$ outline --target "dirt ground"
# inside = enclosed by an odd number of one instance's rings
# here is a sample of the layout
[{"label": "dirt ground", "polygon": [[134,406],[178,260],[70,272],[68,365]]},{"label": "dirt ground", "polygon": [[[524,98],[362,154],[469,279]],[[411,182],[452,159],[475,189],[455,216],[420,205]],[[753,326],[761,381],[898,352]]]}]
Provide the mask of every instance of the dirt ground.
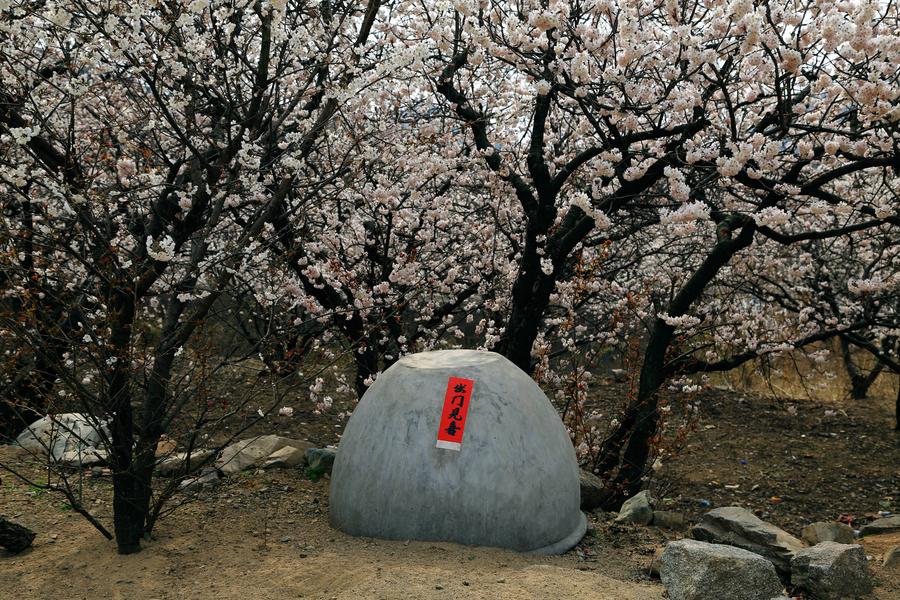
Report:
[{"label": "dirt ground", "polygon": [[[688,534],[650,527],[613,525],[610,514],[591,514],[592,531],[576,549],[560,557],[536,557],[498,550],[441,543],[372,540],[347,536],[328,527],[328,480],[309,481],[299,469],[238,474],[202,491],[158,524],[156,535],[138,555],[123,556],[57,496],[42,493],[6,474],[0,474],[0,514],[17,519],[39,533],[32,548],[16,557],[0,550],[0,599],[121,599],[306,598],[320,599],[469,598],[578,598],[604,600],[644,600],[665,598],[662,586],[648,576],[651,555],[668,541]],[[857,527],[882,511],[900,512],[900,434],[891,430],[891,406],[887,397],[851,403],[787,402],[713,389],[703,393],[703,413],[684,450],[667,462],[651,486],[662,508],[683,512],[694,522],[711,506],[742,505],[798,536],[803,525],[816,520],[850,519]],[[880,568],[881,554],[900,541],[900,534],[863,538],[878,586],[872,600],[900,600],[900,575]],[[304,437],[322,444],[337,441],[335,425],[306,412],[278,421],[277,433]],[[111,527],[110,478],[84,475],[85,501],[102,521]],[[40,477],[40,467],[12,447],[0,447],[0,460]]]}]

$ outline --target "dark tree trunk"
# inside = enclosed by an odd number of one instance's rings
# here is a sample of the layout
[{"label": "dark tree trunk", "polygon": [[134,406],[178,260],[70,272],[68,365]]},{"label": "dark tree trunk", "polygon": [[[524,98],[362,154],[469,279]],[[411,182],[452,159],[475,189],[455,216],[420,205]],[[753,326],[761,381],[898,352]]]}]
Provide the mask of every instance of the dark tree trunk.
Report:
[{"label": "dark tree trunk", "polygon": [[851,384],[851,397],[856,400],[861,400],[867,398],[869,389],[882,371],[884,366],[880,361],[876,363],[875,367],[867,373],[862,372],[853,361],[852,350],[851,345],[844,335],[839,338],[841,349],[842,359]]},{"label": "dark tree trunk", "polygon": [[110,358],[115,359],[108,381],[109,409],[112,436],[111,465],[113,472],[113,506],[115,536],[119,554],[131,554],[139,551],[146,513],[141,512],[141,496],[140,483],[133,470],[134,456],[134,422],[131,387],[130,349],[133,323],[135,316],[135,299],[128,289],[114,288],[110,294],[109,305],[113,323],[109,342],[114,354]]},{"label": "dark tree trunk", "polygon": [[512,304],[509,317],[500,338],[493,350],[503,355],[525,372],[531,375],[534,369],[531,352],[556,282],[556,272],[547,275],[541,270],[540,257],[537,252],[536,234],[529,231],[519,269],[512,291]]},{"label": "dark tree trunk", "polygon": [[19,524],[8,520],[0,515],[0,547],[3,547],[13,553],[19,553],[30,547],[36,535],[34,532]]},{"label": "dark tree trunk", "polygon": [[[667,356],[674,333],[674,328],[658,317],[653,325],[645,352],[636,396],[627,406],[620,423],[602,446],[597,470],[600,476],[611,482],[604,508],[618,508],[624,499],[640,490],[657,431],[659,419],[658,406],[658,391],[677,368],[667,363]],[[735,238],[731,238],[732,223],[724,221],[719,230],[719,240],[703,262],[669,303],[666,312],[673,317],[683,316],[700,297],[707,286],[735,254],[752,242],[755,229],[752,224],[743,223],[740,232]]]},{"label": "dark tree trunk", "polygon": [[[900,432],[900,380],[898,380],[898,388],[896,397],[895,402],[895,430]],[[898,373],[898,379],[900,379],[900,373]]]}]

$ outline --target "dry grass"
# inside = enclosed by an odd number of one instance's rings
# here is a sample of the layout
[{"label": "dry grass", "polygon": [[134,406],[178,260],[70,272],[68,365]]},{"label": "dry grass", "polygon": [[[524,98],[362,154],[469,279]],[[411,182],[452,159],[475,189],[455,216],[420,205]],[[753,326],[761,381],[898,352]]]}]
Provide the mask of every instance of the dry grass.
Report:
[{"label": "dry grass", "polygon": [[[850,400],[850,381],[845,369],[836,343],[818,346],[812,350],[831,350],[825,361],[816,363],[809,352],[797,351],[788,355],[769,359],[765,358],[746,363],[742,366],[729,372],[712,375],[709,380],[713,386],[731,390],[753,393],[780,399],[805,400],[839,404]],[[886,370],[878,376],[869,391],[869,397],[876,399],[894,399],[897,393],[898,376]],[[856,363],[866,371],[875,366],[875,360],[870,354],[861,352],[855,355]]]}]

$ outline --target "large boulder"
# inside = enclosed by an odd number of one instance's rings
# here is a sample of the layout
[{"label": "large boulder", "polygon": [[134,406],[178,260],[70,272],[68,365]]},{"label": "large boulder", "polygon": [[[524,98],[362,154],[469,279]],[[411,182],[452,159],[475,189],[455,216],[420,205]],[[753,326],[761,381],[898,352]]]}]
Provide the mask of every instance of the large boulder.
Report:
[{"label": "large boulder", "polygon": [[493,352],[453,350],[414,354],[402,358],[377,378],[356,407],[342,437],[331,477],[330,518],[333,526],[352,535],[407,540],[445,541],[549,554],[564,552],[577,543],[586,531],[586,520],[579,508],[579,471],[574,449],[560,417],[536,383],[507,359]]},{"label": "large boulder", "polygon": [[53,461],[66,466],[89,466],[106,460],[107,454],[103,441],[111,439],[107,423],[79,413],[63,413],[44,417],[28,426],[16,439],[16,443],[34,454],[47,454]]},{"label": "large boulder", "polygon": [[843,523],[833,522],[816,522],[807,526],[802,530],[801,535],[802,540],[811,546],[827,541],[849,544],[854,542],[854,537],[852,528]]},{"label": "large boulder", "polygon": [[721,507],[713,510],[706,514],[698,524],[693,527],[692,534],[695,539],[712,543],[735,546],[760,555],[772,562],[781,576],[785,578],[789,577],[791,559],[795,553],[805,548],[805,544],[800,540],[772,524],[763,521],[744,508],[738,507]]},{"label": "large boulder", "polygon": [[653,500],[648,491],[644,490],[627,500],[622,504],[615,521],[621,523],[634,523],[642,525],[648,525],[653,519]]},{"label": "large boulder", "polygon": [[304,448],[310,446],[308,442],[301,441],[274,435],[264,435],[236,442],[226,447],[216,461],[215,466],[225,475],[233,474],[243,470],[263,465],[264,461],[277,451],[287,446],[291,446],[295,448]]},{"label": "large boulder", "polygon": [[659,560],[660,576],[671,600],[769,600],[782,594],[784,590],[772,563],[757,554],[732,546],[707,543],[686,539],[668,543]]},{"label": "large boulder", "polygon": [[818,600],[847,600],[868,595],[872,590],[872,582],[866,567],[866,556],[862,546],[836,543],[827,541],[797,552],[791,562],[791,583],[798,588],[806,591],[811,598]]},{"label": "large boulder", "polygon": [[900,515],[887,516],[876,520],[863,526],[860,531],[860,536],[874,535],[879,534],[900,531]]}]

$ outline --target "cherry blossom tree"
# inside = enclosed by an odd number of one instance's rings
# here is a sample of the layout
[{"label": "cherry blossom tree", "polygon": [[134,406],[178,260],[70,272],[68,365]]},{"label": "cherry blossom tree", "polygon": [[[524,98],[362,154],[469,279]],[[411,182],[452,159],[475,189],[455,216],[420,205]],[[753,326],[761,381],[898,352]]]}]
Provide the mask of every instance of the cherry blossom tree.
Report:
[{"label": "cherry blossom tree", "polygon": [[[468,128],[468,139],[495,175],[520,202],[525,224],[510,313],[496,348],[525,370],[531,371],[533,345],[557,282],[571,271],[573,257],[593,231],[656,228],[650,239],[688,246],[678,253],[682,264],[655,264],[640,282],[653,305],[642,308],[648,331],[636,396],[602,447],[599,471],[611,480],[611,503],[639,488],[658,423],[657,392],[672,377],[732,367],[771,348],[757,342],[739,352],[708,360],[679,342],[694,335],[700,322],[711,323],[723,304],[709,297],[723,279],[752,275],[754,249],[829,239],[872,228],[897,227],[899,214],[888,197],[851,193],[858,178],[892,180],[899,169],[896,148],[898,79],[897,7],[877,2],[810,4],[730,2],[654,3],[578,2],[456,2],[452,15],[429,25],[435,49],[434,91]],[[714,341],[731,340],[739,314],[729,311],[728,320],[718,320]],[[801,345],[834,333],[821,330],[784,344]],[[679,238],[699,230],[692,243]]]},{"label": "cherry blossom tree", "polygon": [[295,372],[313,348],[331,359],[350,353],[353,374],[332,391],[314,379],[309,392],[321,409],[328,409],[334,392],[360,395],[377,374],[406,352],[457,346],[493,348],[552,389],[563,413],[583,415],[592,373],[607,347],[635,353],[634,390],[607,430],[573,434],[580,454],[607,482],[609,507],[643,486],[666,416],[662,388],[692,393],[708,373],[838,337],[891,362],[882,340],[897,329],[879,318],[895,309],[858,299],[847,282],[832,307],[810,264],[842,264],[848,280],[875,281],[865,265],[889,263],[900,220],[897,203],[900,39],[896,4],[850,0],[816,2],[548,0],[424,2],[165,2],[153,5],[4,2],[3,32],[16,51],[3,56],[0,124],[5,231],[2,276],[9,316],[4,320],[5,398],[24,398],[38,412],[54,385],[111,415],[117,538],[121,552],[134,552],[147,531],[154,448],[179,407],[171,384],[210,319],[230,320],[274,371]]},{"label": "cherry blossom tree", "polygon": [[111,418],[108,444],[113,475],[115,535],[120,553],[136,552],[153,525],[152,478],[158,440],[193,395],[172,393],[173,378],[186,361],[184,350],[218,301],[237,282],[252,285],[268,267],[276,234],[272,223],[302,211],[317,187],[342,168],[328,155],[327,131],[339,107],[354,90],[356,76],[380,56],[379,47],[368,40],[381,3],[375,0],[362,7],[327,3],[243,2],[214,4],[201,0],[142,6],[116,2],[102,6],[74,1],[4,3],[3,35],[13,49],[0,64],[4,85],[2,108],[3,197],[18,210],[5,220],[4,288],[26,318],[4,318],[4,335],[18,337],[19,353],[50,381],[58,379],[96,421]]}]

